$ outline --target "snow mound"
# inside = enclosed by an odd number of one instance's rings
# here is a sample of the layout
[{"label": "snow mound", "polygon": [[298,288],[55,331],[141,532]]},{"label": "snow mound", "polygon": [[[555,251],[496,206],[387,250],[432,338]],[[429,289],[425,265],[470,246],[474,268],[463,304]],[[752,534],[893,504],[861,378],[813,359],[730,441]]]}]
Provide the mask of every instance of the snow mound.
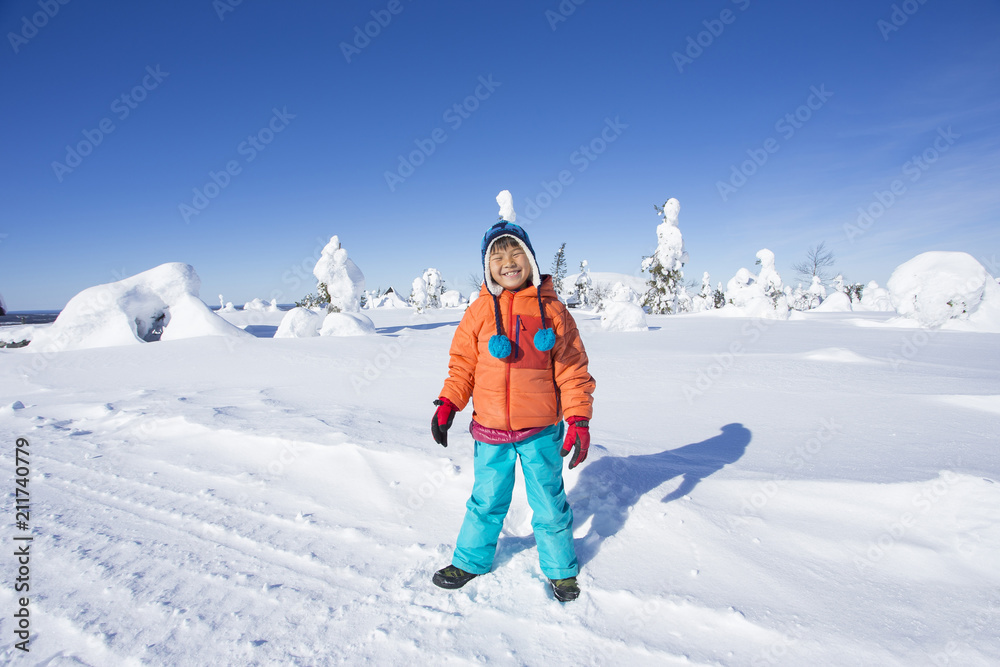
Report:
[{"label": "snow mound", "polygon": [[830,295],[818,306],[809,312],[853,312],[853,306],[850,298],[845,292],[835,292]]},{"label": "snow mound", "polygon": [[323,323],[323,317],[314,311],[303,307],[296,307],[286,313],[274,334],[274,338],[297,338],[318,336],[320,327]]},{"label": "snow mound", "polygon": [[203,336],[250,337],[247,333],[230,324],[210,310],[198,297],[200,281],[193,267],[182,263],[167,263],[117,282],[91,287],[73,297],[50,327],[39,330],[26,350],[42,352],[127,345],[157,340],[173,340]]},{"label": "snow mound", "polygon": [[601,329],[608,331],[625,332],[648,331],[645,313],[641,307],[629,302],[610,302],[605,305],[604,310],[601,314]]},{"label": "snow mound", "polygon": [[845,348],[827,348],[810,352],[804,354],[803,358],[815,361],[833,362],[842,363],[872,363],[873,360]]},{"label": "snow mound", "polygon": [[933,251],[921,254],[896,268],[887,285],[893,306],[901,316],[914,319],[923,327],[947,327],[965,330],[1000,332],[1000,286],[979,262],[969,254],[962,252]]},{"label": "snow mound", "polygon": [[359,313],[329,313],[325,318],[319,331],[320,336],[351,336],[374,335],[376,331],[375,326],[371,319]]}]

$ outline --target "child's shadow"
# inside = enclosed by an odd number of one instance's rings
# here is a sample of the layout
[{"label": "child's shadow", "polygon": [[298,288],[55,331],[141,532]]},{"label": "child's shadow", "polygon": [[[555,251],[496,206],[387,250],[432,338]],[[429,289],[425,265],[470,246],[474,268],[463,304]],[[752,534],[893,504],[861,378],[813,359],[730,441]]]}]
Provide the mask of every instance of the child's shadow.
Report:
[{"label": "child's shadow", "polygon": [[[751,439],[751,431],[740,424],[734,423],[723,426],[720,434],[707,440],[654,454],[619,457],[607,456],[583,464],[578,481],[568,496],[574,515],[574,526],[580,526],[593,517],[587,536],[575,540],[575,548],[579,565],[584,565],[595,557],[604,540],[616,534],[624,525],[632,508],[642,496],[671,479],[683,476],[680,485],[661,499],[666,503],[689,494],[701,480],[742,457]],[[533,535],[524,537],[501,537],[494,567],[498,567],[518,553],[535,545]]]},{"label": "child's shadow", "polygon": [[604,540],[618,533],[624,525],[632,508],[642,496],[671,479],[682,476],[680,485],[661,499],[667,503],[689,494],[701,480],[742,457],[751,439],[751,432],[741,424],[734,423],[723,426],[720,434],[707,440],[654,454],[621,457],[605,456],[584,467],[576,484],[568,497],[574,513],[574,526],[580,526],[593,517],[586,537],[576,540],[577,557],[582,566],[597,554]]}]

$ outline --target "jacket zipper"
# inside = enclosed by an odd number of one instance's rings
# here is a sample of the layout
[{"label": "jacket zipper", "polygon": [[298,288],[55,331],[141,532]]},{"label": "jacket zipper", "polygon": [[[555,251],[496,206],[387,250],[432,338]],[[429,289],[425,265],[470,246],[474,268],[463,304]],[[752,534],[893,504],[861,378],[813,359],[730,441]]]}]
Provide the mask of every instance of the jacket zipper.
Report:
[{"label": "jacket zipper", "polygon": [[[506,426],[508,431],[513,430],[511,426],[510,411],[511,393],[510,372],[512,359],[506,363]],[[508,340],[510,337],[510,327],[513,323],[513,316],[514,294],[511,295],[508,319]],[[511,351],[513,355],[516,355],[516,349]]]}]

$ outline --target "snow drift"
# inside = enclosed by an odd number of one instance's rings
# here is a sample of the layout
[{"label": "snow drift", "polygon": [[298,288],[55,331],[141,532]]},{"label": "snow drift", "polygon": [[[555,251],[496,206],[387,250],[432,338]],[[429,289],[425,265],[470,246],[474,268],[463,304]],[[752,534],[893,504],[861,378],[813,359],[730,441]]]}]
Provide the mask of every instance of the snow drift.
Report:
[{"label": "snow drift", "polygon": [[181,263],[167,263],[123,280],[85,289],[71,299],[51,326],[37,331],[27,350],[43,352],[134,344],[156,340],[173,340],[203,336],[251,337],[246,333],[227,322],[211,311],[199,298],[200,280],[192,266]]}]

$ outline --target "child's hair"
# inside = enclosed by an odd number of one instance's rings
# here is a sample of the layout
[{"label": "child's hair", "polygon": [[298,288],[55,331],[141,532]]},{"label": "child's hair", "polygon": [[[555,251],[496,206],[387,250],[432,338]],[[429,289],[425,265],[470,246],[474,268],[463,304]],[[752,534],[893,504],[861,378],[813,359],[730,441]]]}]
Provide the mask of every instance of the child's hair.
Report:
[{"label": "child's hair", "polygon": [[507,250],[508,248],[515,247],[522,247],[518,240],[514,236],[505,235],[496,239],[491,246],[490,253]]}]

